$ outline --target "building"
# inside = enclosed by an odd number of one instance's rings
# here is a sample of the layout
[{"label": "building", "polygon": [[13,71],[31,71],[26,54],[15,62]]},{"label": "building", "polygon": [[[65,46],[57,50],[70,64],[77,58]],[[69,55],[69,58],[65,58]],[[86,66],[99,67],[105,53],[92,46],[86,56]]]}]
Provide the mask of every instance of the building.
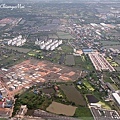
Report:
[{"label": "building", "polygon": [[97,71],[108,71],[112,72],[116,70],[110,65],[110,64],[104,57],[102,54],[98,53],[91,53],[89,54],[88,54],[90,59],[94,66]]},{"label": "building", "polygon": [[44,50],[48,50],[46,51],[50,50],[51,50],[51,51],[56,49],[58,46],[62,44],[62,40],[51,40],[53,39],[45,40],[38,40],[38,38],[35,42],[35,45],[39,45],[40,47],[40,49]]},{"label": "building", "polygon": [[23,38],[22,35],[20,35],[16,37],[7,41],[7,45],[17,46],[21,46],[24,45],[25,41],[26,43],[26,39]]},{"label": "building", "polygon": [[27,106],[28,105],[21,105],[20,110],[16,116],[19,118],[23,118],[28,109]]},{"label": "building", "polygon": [[115,101],[120,108],[120,95],[117,93],[112,93],[112,95]]},{"label": "building", "polygon": [[94,51],[95,50],[91,49],[87,48],[88,49],[82,49],[82,50],[84,54],[88,54]]}]

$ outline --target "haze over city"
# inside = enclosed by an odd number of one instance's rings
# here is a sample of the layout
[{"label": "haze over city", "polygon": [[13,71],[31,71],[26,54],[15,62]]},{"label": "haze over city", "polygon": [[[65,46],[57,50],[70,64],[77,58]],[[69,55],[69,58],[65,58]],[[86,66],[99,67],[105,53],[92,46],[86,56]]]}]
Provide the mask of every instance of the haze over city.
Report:
[{"label": "haze over city", "polygon": [[0,120],[120,120],[120,1],[118,0],[0,0]]}]

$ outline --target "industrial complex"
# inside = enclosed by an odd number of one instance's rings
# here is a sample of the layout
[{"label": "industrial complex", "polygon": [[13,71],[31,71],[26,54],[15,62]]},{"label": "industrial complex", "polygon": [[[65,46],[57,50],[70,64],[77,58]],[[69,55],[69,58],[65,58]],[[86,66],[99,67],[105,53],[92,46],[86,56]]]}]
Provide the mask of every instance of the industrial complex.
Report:
[{"label": "industrial complex", "polygon": [[109,70],[111,72],[115,71],[115,70],[110,64],[104,57],[102,54],[96,53],[91,53],[90,52],[89,57],[92,62],[94,66],[97,71],[104,71]]}]

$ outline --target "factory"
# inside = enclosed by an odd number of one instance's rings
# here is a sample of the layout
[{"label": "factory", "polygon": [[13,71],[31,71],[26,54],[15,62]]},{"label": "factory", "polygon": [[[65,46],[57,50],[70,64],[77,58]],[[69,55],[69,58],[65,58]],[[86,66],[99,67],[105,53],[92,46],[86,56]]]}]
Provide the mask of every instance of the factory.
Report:
[{"label": "factory", "polygon": [[105,70],[112,72],[116,70],[110,65],[110,64],[104,57],[102,54],[96,53],[91,53],[90,52],[89,57],[92,62],[94,66],[97,71],[107,71]]},{"label": "factory", "polygon": [[16,37],[7,41],[7,45],[17,46],[21,46],[24,45],[25,41],[26,43],[26,39],[23,38],[22,35],[20,35]]},{"label": "factory", "polygon": [[44,50],[48,50],[46,51],[50,50],[51,50],[51,51],[56,49],[58,46],[62,44],[62,40],[54,40],[50,39],[46,41],[47,40],[43,40],[43,41],[37,39],[35,42],[35,45],[39,45],[40,47],[40,49]]}]

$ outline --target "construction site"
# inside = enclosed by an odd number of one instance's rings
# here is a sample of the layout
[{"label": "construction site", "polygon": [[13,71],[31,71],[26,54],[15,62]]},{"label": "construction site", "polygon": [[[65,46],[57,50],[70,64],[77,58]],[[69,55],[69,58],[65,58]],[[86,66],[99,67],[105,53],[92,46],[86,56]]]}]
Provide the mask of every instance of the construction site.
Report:
[{"label": "construction site", "polygon": [[19,92],[20,90],[24,89],[28,89],[32,86],[38,83],[43,82],[51,81],[54,82],[61,82],[72,81],[77,80],[80,75],[81,71],[75,68],[68,67],[64,66],[62,66],[48,62],[49,61],[39,61],[32,59],[31,60],[27,60],[10,68],[6,70],[5,69],[1,69],[0,73],[0,78],[2,82],[2,85],[0,89],[3,95],[13,96]]}]

